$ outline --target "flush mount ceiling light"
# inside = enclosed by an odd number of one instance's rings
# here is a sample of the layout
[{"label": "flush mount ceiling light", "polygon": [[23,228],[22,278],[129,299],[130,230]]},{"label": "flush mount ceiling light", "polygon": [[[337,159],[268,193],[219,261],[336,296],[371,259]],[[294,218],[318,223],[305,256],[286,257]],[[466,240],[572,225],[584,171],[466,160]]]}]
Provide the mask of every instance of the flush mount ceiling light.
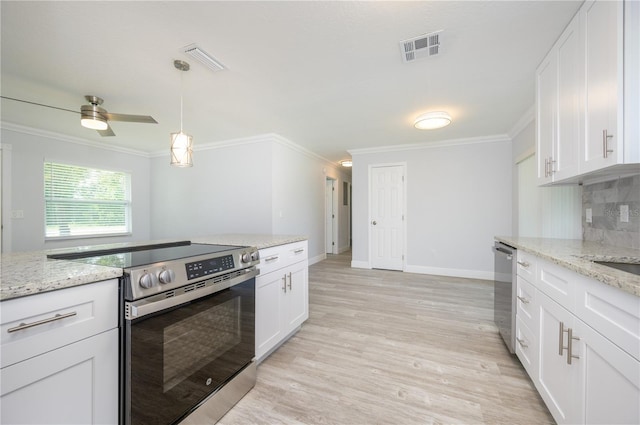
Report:
[{"label": "flush mount ceiling light", "polygon": [[420,129],[436,129],[444,127],[451,123],[451,117],[448,113],[441,111],[436,111],[423,114],[417,117],[414,123],[415,128]]},{"label": "flush mount ceiling light", "polygon": [[193,137],[183,132],[183,102],[182,73],[188,71],[190,68],[188,63],[180,60],[175,60],[174,65],[178,70],[182,71],[181,76],[180,118],[180,131],[176,133],[171,133],[170,136],[171,143],[170,147],[171,155],[170,165],[178,167],[192,167],[193,165],[192,157]]},{"label": "flush mount ceiling light", "polygon": [[344,167],[352,167],[353,164],[351,160],[345,160],[340,162],[340,164]]}]

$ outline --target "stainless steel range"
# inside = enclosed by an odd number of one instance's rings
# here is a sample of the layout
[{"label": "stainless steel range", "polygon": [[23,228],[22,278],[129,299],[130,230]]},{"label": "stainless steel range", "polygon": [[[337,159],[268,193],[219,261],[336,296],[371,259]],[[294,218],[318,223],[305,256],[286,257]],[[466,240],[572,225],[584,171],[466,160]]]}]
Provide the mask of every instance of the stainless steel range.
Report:
[{"label": "stainless steel range", "polygon": [[122,424],[136,424],[214,423],[255,385],[255,276],[259,273],[255,266],[259,263],[258,250],[254,247],[196,244],[182,242],[60,255],[54,257],[123,268],[120,288],[122,292],[121,351],[121,398]]}]

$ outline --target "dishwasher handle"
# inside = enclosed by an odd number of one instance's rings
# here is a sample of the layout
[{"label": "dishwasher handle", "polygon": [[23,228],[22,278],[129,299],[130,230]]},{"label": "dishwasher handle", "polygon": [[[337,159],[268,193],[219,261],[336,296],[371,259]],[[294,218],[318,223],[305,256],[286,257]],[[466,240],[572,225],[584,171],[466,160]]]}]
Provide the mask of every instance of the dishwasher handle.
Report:
[{"label": "dishwasher handle", "polygon": [[498,252],[506,255],[507,259],[507,260],[511,261],[513,257],[513,252],[499,246],[494,246],[493,248],[495,252]]}]

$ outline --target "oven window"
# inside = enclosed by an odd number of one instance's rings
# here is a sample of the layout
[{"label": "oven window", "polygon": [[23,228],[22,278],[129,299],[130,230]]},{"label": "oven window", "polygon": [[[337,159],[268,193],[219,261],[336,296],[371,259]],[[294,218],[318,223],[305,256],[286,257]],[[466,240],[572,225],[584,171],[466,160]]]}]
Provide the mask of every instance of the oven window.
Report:
[{"label": "oven window", "polygon": [[242,314],[240,298],[234,298],[197,314],[186,318],[175,324],[167,326],[164,330],[164,341],[163,348],[164,354],[163,375],[164,392],[168,391],[198,371],[202,365],[212,362],[241,342],[242,338],[241,318]]},{"label": "oven window", "polygon": [[173,424],[180,420],[237,373],[250,363],[255,355],[255,278],[225,290],[161,312],[125,323],[125,424]]}]

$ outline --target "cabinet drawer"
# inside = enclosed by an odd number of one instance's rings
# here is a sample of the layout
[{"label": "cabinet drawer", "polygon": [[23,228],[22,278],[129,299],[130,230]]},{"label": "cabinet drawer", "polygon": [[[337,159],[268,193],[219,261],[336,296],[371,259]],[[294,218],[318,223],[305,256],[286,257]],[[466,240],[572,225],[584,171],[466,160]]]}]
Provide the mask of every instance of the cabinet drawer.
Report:
[{"label": "cabinet drawer", "polygon": [[537,291],[534,286],[520,276],[517,276],[516,303],[517,308],[516,313],[517,315],[530,329],[535,331],[537,328],[537,321],[538,315],[536,303],[536,295]]},{"label": "cabinet drawer", "polygon": [[1,424],[118,424],[118,329],[108,331],[32,358],[5,368],[0,371],[1,393]]},{"label": "cabinet drawer", "polygon": [[537,257],[534,256],[521,250],[517,250],[517,275],[521,276],[530,282],[534,281],[536,277],[537,261]]},{"label": "cabinet drawer", "polygon": [[517,356],[527,372],[532,379],[535,379],[537,371],[538,358],[537,351],[537,340],[536,335],[525,323],[520,317],[516,317],[516,334],[515,351]]},{"label": "cabinet drawer", "polygon": [[581,320],[606,337],[636,359],[640,361],[640,297],[625,292],[617,288],[602,283],[588,277],[578,276],[578,281],[576,287],[576,300],[575,313]]},{"label": "cabinet drawer", "polygon": [[575,282],[578,274],[558,265],[542,259],[538,259],[537,266],[537,277],[535,283],[537,288],[566,309],[573,312],[575,297],[574,298]]},{"label": "cabinet drawer", "polygon": [[308,258],[308,241],[301,241],[295,243],[287,244],[268,248],[260,250],[260,262],[259,266],[260,272],[263,275],[306,259]]},{"label": "cabinet drawer", "polygon": [[[1,322],[0,326],[2,351],[1,368],[100,333],[118,326],[118,280],[111,280],[14,299],[2,302]],[[31,324],[35,326],[23,326]]]}]

